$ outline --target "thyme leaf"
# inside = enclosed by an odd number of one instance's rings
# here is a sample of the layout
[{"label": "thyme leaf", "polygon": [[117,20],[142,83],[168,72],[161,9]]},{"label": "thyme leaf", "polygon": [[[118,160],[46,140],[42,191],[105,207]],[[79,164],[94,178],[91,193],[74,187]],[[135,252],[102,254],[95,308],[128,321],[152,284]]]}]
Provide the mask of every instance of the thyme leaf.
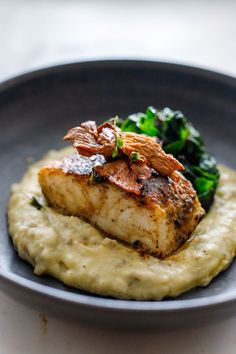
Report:
[{"label": "thyme leaf", "polygon": [[95,166],[93,166],[92,169],[91,176],[90,174],[89,184],[101,183],[103,181],[102,177],[98,174],[95,168],[97,167]]},{"label": "thyme leaf", "polygon": [[115,141],[116,145],[114,150],[112,154],[112,158],[114,158],[118,156],[119,150],[123,145],[123,141],[121,137],[120,137],[118,132],[117,130],[117,126],[119,119],[117,115],[113,120],[114,129]]},{"label": "thyme leaf", "polygon": [[30,205],[31,205],[37,209],[37,210],[41,210],[43,207],[38,201],[35,196],[32,196],[31,200],[30,198]]},{"label": "thyme leaf", "polygon": [[130,157],[130,158],[132,162],[136,162],[140,160],[140,156],[138,152],[135,151],[131,152]]}]

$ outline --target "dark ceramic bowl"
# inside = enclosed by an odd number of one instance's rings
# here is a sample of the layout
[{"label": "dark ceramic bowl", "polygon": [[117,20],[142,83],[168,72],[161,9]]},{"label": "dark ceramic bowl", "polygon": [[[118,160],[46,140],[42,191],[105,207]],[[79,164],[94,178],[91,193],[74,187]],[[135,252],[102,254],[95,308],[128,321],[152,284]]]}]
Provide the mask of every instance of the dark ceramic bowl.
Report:
[{"label": "dark ceramic bowl", "polygon": [[150,104],[160,107],[168,106],[183,111],[203,134],[209,149],[219,161],[236,168],[236,79],[216,73],[196,68],[164,63],[139,61],[100,61],[58,66],[30,73],[0,84],[0,125],[1,129],[0,150],[1,173],[0,184],[0,287],[11,296],[29,305],[36,306],[43,311],[49,311],[59,316],[84,321],[98,325],[125,328],[148,328],[152,327],[173,328],[187,326],[191,323],[201,324],[235,314],[236,292],[236,265],[234,261],[229,269],[214,279],[208,287],[195,289],[177,298],[160,301],[124,301],[101,297],[66,287],[60,282],[48,276],[36,277],[31,266],[20,259],[15,252],[7,231],[6,208],[11,184],[19,180],[27,167],[27,158],[31,157],[36,160],[49,149],[63,147],[61,138],[67,129],[87,119],[95,119],[100,121],[117,114],[124,116],[130,113],[144,110]]}]

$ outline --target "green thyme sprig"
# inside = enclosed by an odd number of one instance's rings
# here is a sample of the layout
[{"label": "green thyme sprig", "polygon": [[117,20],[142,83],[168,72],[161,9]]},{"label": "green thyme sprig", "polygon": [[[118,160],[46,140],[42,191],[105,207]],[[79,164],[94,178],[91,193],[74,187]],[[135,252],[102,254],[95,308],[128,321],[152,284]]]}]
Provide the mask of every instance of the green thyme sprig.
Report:
[{"label": "green thyme sprig", "polygon": [[89,184],[101,183],[103,180],[103,178],[98,174],[96,170],[96,166],[93,166],[92,168],[92,172],[91,172],[89,180]]},{"label": "green thyme sprig", "polygon": [[134,151],[132,153],[131,151],[130,158],[133,163],[134,161],[134,163],[139,161],[140,160],[140,156],[138,152]]},{"label": "green thyme sprig", "polygon": [[37,200],[35,196],[32,196],[30,200],[30,205],[31,205],[37,209],[37,210],[41,210],[43,208],[42,204],[40,204],[38,200]]},{"label": "green thyme sprig", "polygon": [[117,115],[116,117],[112,119],[112,121],[114,128],[115,141],[116,145],[114,150],[112,154],[112,158],[114,158],[118,156],[119,150],[123,145],[123,141],[121,137],[120,137],[118,132],[117,130],[117,126],[119,119]]}]

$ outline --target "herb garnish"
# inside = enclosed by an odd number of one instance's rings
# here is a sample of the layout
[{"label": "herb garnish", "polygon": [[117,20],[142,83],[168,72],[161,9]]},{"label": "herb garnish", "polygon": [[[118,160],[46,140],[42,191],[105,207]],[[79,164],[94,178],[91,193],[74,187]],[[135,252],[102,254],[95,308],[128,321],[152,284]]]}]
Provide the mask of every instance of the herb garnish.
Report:
[{"label": "herb garnish", "polygon": [[213,201],[214,196],[219,180],[219,171],[216,164],[216,159],[206,152],[203,140],[200,134],[180,111],[174,111],[168,108],[164,108],[163,110],[158,110],[153,107],[148,107],[145,113],[139,113],[128,116],[125,120],[121,121],[120,126],[122,131],[134,132],[151,136],[156,136],[165,152],[172,154],[184,165],[185,169],[183,173],[187,179],[189,179],[197,192],[200,201],[203,207],[208,210]]},{"label": "herb garnish", "polygon": [[138,152],[135,151],[131,152],[130,157],[130,158],[132,162],[136,162],[140,160],[140,156]]},{"label": "herb garnish", "polygon": [[35,196],[32,196],[31,200],[30,198],[30,205],[31,205],[37,209],[37,210],[41,210],[43,207],[38,201]]},{"label": "herb garnish", "polygon": [[112,158],[114,158],[118,156],[119,149],[123,146],[123,141],[121,137],[120,137],[118,132],[117,131],[117,124],[119,120],[118,116],[116,116],[113,120],[114,129],[114,133],[115,137],[116,146],[112,154]]},{"label": "herb garnish", "polygon": [[92,169],[91,176],[90,174],[89,184],[101,183],[103,180],[103,179],[97,172],[95,168],[97,167],[95,166],[93,166]]}]

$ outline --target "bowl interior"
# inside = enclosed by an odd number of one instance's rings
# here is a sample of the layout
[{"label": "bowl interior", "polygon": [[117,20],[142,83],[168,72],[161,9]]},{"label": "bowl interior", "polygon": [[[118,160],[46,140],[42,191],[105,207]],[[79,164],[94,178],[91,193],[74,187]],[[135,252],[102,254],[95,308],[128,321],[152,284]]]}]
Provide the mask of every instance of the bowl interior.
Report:
[{"label": "bowl interior", "polygon": [[[97,296],[69,288],[49,276],[35,277],[32,267],[23,261],[16,255],[7,231],[6,208],[11,184],[19,180],[26,169],[30,161],[39,159],[47,150],[63,147],[62,136],[70,127],[78,125],[83,121],[88,119],[100,121],[112,116],[118,115],[124,118],[127,114],[145,110],[148,105],[153,105],[161,108],[165,106],[183,111],[203,134],[209,151],[213,153],[220,162],[232,167],[236,167],[235,153],[236,149],[236,102],[235,98],[236,86],[235,80],[222,75],[198,69],[175,65],[161,63],[129,61],[107,61],[101,62],[80,63],[51,68],[20,77],[0,85],[0,118],[2,133],[0,141],[1,152],[0,157],[1,173],[0,194],[0,219],[0,269],[5,272],[18,275],[42,285],[72,293],[91,295],[91,302]],[[178,300],[190,299],[196,300],[202,297],[209,297],[226,293],[236,289],[236,265],[234,261],[230,268],[217,277],[207,288],[201,288],[193,290],[181,296]],[[177,300],[165,300],[161,303],[172,302]]]}]

